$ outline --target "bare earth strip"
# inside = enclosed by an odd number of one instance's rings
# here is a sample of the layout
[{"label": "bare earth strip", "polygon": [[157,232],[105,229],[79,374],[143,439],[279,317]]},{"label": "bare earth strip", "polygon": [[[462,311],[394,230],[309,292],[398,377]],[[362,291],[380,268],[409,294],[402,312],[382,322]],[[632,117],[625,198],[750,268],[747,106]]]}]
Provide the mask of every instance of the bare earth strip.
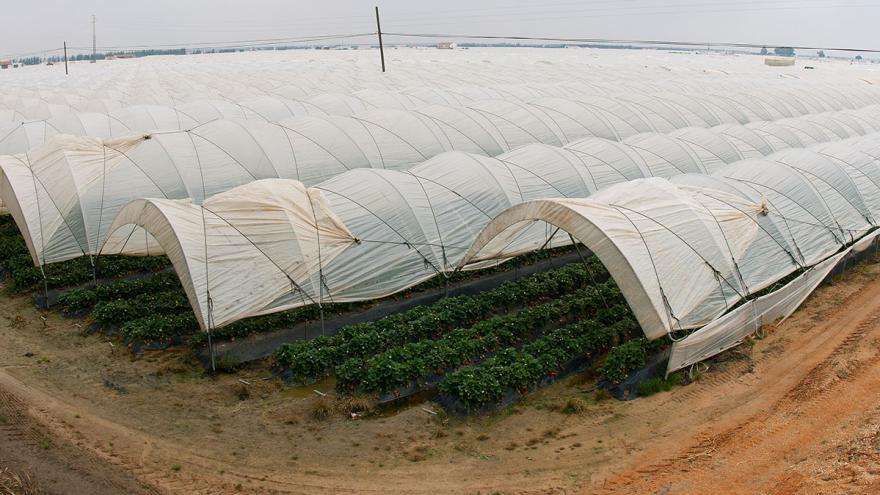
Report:
[{"label": "bare earth strip", "polygon": [[[415,406],[374,419],[352,420],[339,415],[321,422],[310,417],[318,397],[310,391],[285,389],[259,367],[214,379],[202,376],[182,351],[158,352],[138,358],[101,335],[82,335],[83,323],[33,309],[26,298],[0,298],[0,412],[7,423],[0,430],[0,459],[30,472],[48,490],[66,479],[78,488],[58,493],[145,493],[149,487],[163,493],[668,493],[880,493],[880,281],[880,265],[858,265],[834,285],[823,287],[800,311],[761,340],[729,353],[695,383],[634,402],[593,402],[585,414],[567,415],[558,411],[569,397],[591,398],[581,377],[570,378],[545,389],[509,411],[473,420],[435,418]],[[333,384],[318,384],[317,388],[330,392]]]}]

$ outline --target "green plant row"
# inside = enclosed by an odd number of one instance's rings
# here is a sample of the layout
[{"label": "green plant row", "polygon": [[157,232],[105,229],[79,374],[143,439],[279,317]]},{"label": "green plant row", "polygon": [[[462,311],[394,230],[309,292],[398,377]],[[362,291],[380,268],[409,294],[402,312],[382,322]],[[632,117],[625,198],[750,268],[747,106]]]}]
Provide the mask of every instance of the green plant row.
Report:
[{"label": "green plant row", "polygon": [[59,295],[58,302],[66,312],[76,312],[89,309],[102,302],[109,302],[138,296],[143,294],[174,291],[186,298],[175,271],[165,271],[143,278],[118,280],[108,284],[103,284],[96,287],[80,288],[72,288]]},{"label": "green plant row", "polygon": [[194,314],[190,311],[176,314],[158,314],[132,320],[125,323],[120,327],[120,334],[127,339],[144,343],[160,341],[190,335],[198,329],[198,323]]},{"label": "green plant row", "polygon": [[424,339],[435,338],[450,330],[476,322],[496,312],[511,308],[535,303],[588,286],[591,282],[590,272],[602,280],[608,279],[607,272],[595,258],[588,268],[579,263],[570,264],[553,271],[543,272],[515,281],[505,283],[497,287],[473,296],[458,296],[443,299],[431,305],[421,306],[406,312],[388,316],[375,321],[347,326],[335,335],[282,345],[275,351],[275,359],[278,364],[289,369],[294,376],[300,378],[316,378],[324,376],[349,359],[370,356],[393,346]]},{"label": "green plant row", "polygon": [[16,224],[12,215],[6,214],[8,215],[0,215],[0,237],[20,236],[20,232]]},{"label": "green plant row", "polygon": [[441,393],[455,399],[470,409],[499,403],[510,390],[526,393],[544,378],[557,372],[563,365],[580,356],[591,356],[605,351],[632,331],[636,326],[634,319],[627,315],[630,311],[626,305],[620,305],[610,311],[600,310],[595,319],[582,321],[556,330],[518,349],[510,348],[501,351],[491,358],[478,365],[457,370],[445,376],[438,386]]},{"label": "green plant row", "polygon": [[357,390],[370,393],[389,393],[411,385],[418,379],[430,374],[441,375],[450,369],[465,366],[505,347],[516,345],[545,328],[559,323],[593,316],[603,305],[603,299],[614,304],[620,301],[620,293],[615,285],[608,283],[595,287],[589,287],[563,296],[553,301],[512,313],[481,321],[468,328],[458,328],[435,340],[423,340],[394,347],[369,358],[352,358],[336,368],[337,387],[343,391]]},{"label": "green plant row", "polygon": [[[132,273],[161,270],[171,265],[166,256],[133,257],[117,256],[100,256],[94,258],[95,264],[94,275],[91,262],[87,256],[59,263],[50,264],[43,267],[48,288],[55,288],[81,284],[91,281],[95,275],[99,278],[115,277]],[[9,276],[12,281],[12,288],[18,290],[30,290],[43,287],[43,274],[38,266],[34,266],[25,242],[11,216],[7,215],[0,218],[0,266]]]},{"label": "green plant row", "polygon": [[128,299],[121,299],[99,302],[95,305],[92,315],[95,322],[104,327],[123,324],[129,321],[152,315],[162,314],[177,313],[190,309],[190,304],[184,292],[177,290],[171,290],[162,292],[151,292],[143,293]]},{"label": "green plant row", "polygon": [[[189,343],[194,346],[206,345],[208,336],[205,332],[201,332],[195,315],[190,311],[176,314],[155,314],[127,321],[120,328],[120,332],[125,338],[145,342],[159,341],[177,337],[187,337]],[[313,305],[277,313],[241,320],[212,331],[212,338],[218,341],[227,341],[294,325],[306,321],[315,320],[320,317],[320,309]],[[359,303],[343,304],[339,303],[325,307],[325,314],[345,311]],[[190,305],[186,304],[183,309],[188,309]]]},{"label": "green plant row", "polygon": [[[286,311],[263,316],[259,316],[238,321],[229,325],[213,330],[211,337],[219,341],[235,339],[258,333],[263,333],[292,326],[305,321],[312,321],[320,319],[320,310],[316,304]],[[363,303],[336,303],[324,306],[325,315],[346,311]],[[203,345],[207,343],[207,333],[199,332],[190,338],[190,342],[196,345]]]},{"label": "green plant row", "polygon": [[[95,275],[99,278],[110,278],[134,273],[161,270],[169,266],[169,262],[165,256],[137,257],[110,256],[102,256],[97,258],[94,274],[89,259],[85,257],[44,266],[47,288],[53,288],[64,287],[86,283],[92,280]],[[8,273],[13,283],[13,288],[19,290],[30,290],[43,287],[43,276],[39,267],[34,266],[29,254],[25,253],[5,259],[2,263],[4,268]]]},{"label": "green plant row", "polygon": [[608,380],[613,383],[619,383],[626,379],[630,373],[644,366],[648,357],[659,350],[666,345],[666,339],[659,339],[654,341],[650,341],[643,337],[633,339],[611,349],[605,361],[600,369],[601,374]]},{"label": "green plant row", "polygon": [[[207,344],[207,334],[198,331],[198,324],[194,314],[183,314],[188,307],[186,296],[175,273],[163,272],[142,279],[120,280],[96,287],[71,289],[59,296],[59,302],[67,312],[78,312],[94,307],[94,320],[102,325],[120,325],[123,336],[135,340],[150,342],[176,337],[187,336],[191,345],[200,346]],[[310,306],[271,315],[246,319],[213,331],[212,337],[219,341],[241,338],[256,333],[265,332],[320,318],[318,307]],[[324,306],[325,316],[367,305],[370,302],[331,304]],[[436,277],[429,285],[426,281],[415,289],[422,290],[436,286]],[[547,258],[551,254],[533,255],[525,261]],[[160,299],[153,293],[163,293]],[[485,272],[496,271],[495,267]]]}]

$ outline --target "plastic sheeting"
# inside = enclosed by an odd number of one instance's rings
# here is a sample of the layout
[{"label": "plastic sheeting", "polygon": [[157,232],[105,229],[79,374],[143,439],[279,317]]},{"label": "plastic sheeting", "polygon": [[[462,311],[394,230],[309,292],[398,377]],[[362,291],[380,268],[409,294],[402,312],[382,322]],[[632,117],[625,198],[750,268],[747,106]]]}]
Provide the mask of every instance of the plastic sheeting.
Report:
[{"label": "plastic sheeting", "polygon": [[[289,112],[274,103],[265,104],[264,99],[285,100],[295,112],[316,110],[335,115],[347,115],[368,109],[413,109],[430,104],[465,105],[488,99],[523,101],[543,97],[564,97],[579,94],[603,95],[624,94],[634,103],[649,99],[644,113],[658,124],[662,122],[716,119],[714,126],[730,116],[741,124],[751,120],[769,120],[860,106],[876,89],[865,83],[871,79],[868,69],[842,62],[826,61],[821,70],[805,72],[799,67],[776,69],[763,68],[760,57],[654,52],[611,52],[600,50],[492,49],[441,52],[412,49],[394,49],[393,69],[384,74],[377,70],[377,56],[373,50],[337,51],[290,50],[175,57],[152,57],[71,65],[72,77],[63,77],[60,67],[32,67],[4,72],[4,91],[0,98],[0,121],[41,120],[72,112],[104,112],[140,105],[160,105],[178,108],[191,103],[208,101],[228,117],[230,112],[268,119]],[[708,104],[706,98],[690,99],[688,94],[703,91],[715,96]]]},{"label": "plastic sheeting", "polygon": [[[760,160],[752,159],[718,167],[714,174],[673,175],[670,182],[658,179],[625,181],[669,173],[668,165],[633,170],[640,175],[597,186],[597,169],[614,168],[634,156],[625,144],[608,141],[620,154],[613,160],[586,162],[567,149],[537,144],[492,158],[464,153],[445,153],[406,171],[358,168],[312,187],[323,194],[330,209],[355,239],[340,254],[291,284],[283,271],[271,270],[271,258],[249,256],[250,263],[268,265],[266,279],[240,276],[209,277],[204,285],[188,282],[193,303],[212,294],[211,320],[217,326],[249,316],[317,302],[348,302],[385,296],[460,267],[469,268],[499,261],[552,243],[557,246],[571,241],[554,227],[574,233],[585,216],[601,227],[587,246],[598,253],[595,243],[626,242],[628,248],[602,260],[618,278],[645,331],[653,338],[675,330],[703,325],[743,299],[804,266],[810,266],[864,233],[880,213],[868,206],[880,202],[880,191],[871,181],[854,181],[862,175],[827,158],[854,148],[872,148],[864,142],[876,142],[878,134],[848,140],[839,150],[820,144],[825,154],[812,150],[783,150]],[[124,208],[108,232],[128,234],[134,224],[155,235],[174,236],[196,246],[222,239],[230,245],[217,251],[226,254],[252,241],[244,233],[218,235],[192,228],[191,221],[169,215],[160,222],[141,219],[142,201]],[[210,255],[177,263],[181,279],[205,278],[201,274],[223,269],[223,254],[216,265]],[[126,253],[132,246],[111,241],[103,249],[104,254]],[[879,160],[868,162],[864,153],[861,170],[878,169]],[[659,255],[655,277],[645,271]],[[278,236],[296,238],[300,233],[284,229]],[[591,198],[586,200],[540,200],[554,197]],[[561,226],[552,213],[574,223]],[[255,297],[265,286],[272,288],[266,297]],[[647,141],[663,148],[667,140]],[[240,294],[250,294],[246,309]],[[604,211],[601,221],[589,215]],[[579,201],[588,201],[588,207],[574,206]],[[672,252],[680,258],[661,258]],[[613,204],[599,209],[596,202]],[[144,200],[163,205],[165,200]],[[314,285],[315,276],[324,282]]]},{"label": "plastic sheeting", "polygon": [[[441,128],[454,125],[448,116],[428,118],[426,113],[386,111],[357,119],[337,117],[335,121],[309,119],[283,124],[219,120],[186,132],[162,132],[107,141],[58,135],[51,144],[26,155],[0,157],[0,199],[9,207],[27,240],[35,264],[46,264],[100,252],[110,224],[124,203],[143,197],[174,199],[191,198],[196,202],[239,185],[263,178],[297,179],[309,186],[358,168],[401,170],[435,155],[423,165],[430,169],[455,160],[464,165],[446,169],[457,171],[459,177],[445,176],[454,192],[462,181],[474,180],[472,164],[486,161],[474,154],[443,156],[444,149],[462,149],[480,154],[501,151],[487,132],[480,146],[480,129],[493,129],[489,125],[470,128],[467,120],[457,135]],[[651,133],[635,135],[620,142],[598,138],[585,138],[562,148],[533,144],[497,156],[493,170],[501,170],[518,201],[539,197],[582,197],[609,184],[640,177],[665,177],[684,172],[707,173],[728,162],[777,148],[767,145],[742,154],[748,142],[759,139],[747,129],[724,126],[721,130],[688,128],[666,135]],[[853,113],[880,128],[880,107],[874,106]],[[487,210],[496,212],[516,202],[500,201]],[[498,181],[479,179],[475,185],[484,188]],[[803,118],[788,120],[788,127],[797,127]],[[437,115],[454,109],[438,107]],[[444,203],[437,198],[431,206]],[[751,138],[731,138],[734,134]]]},{"label": "plastic sheeting", "polygon": [[[863,173],[854,168],[841,166],[812,150],[785,150],[762,160],[747,160],[728,165],[709,175],[687,174],[672,177],[670,182],[654,179],[633,181],[612,186],[585,199],[546,199],[521,203],[492,218],[460,261],[462,266],[472,262],[506,258],[517,253],[535,249],[547,242],[546,224],[572,235],[600,258],[621,289],[646,335],[653,340],[676,331],[703,327],[755,293],[795,272],[815,266],[876,227],[877,210],[867,207],[880,197],[876,184],[863,180]],[[850,142],[852,147],[867,147],[859,142],[877,143],[876,134]],[[875,158],[870,165],[876,170],[880,163]]]},{"label": "plastic sheeting", "polygon": [[[525,99],[476,96],[465,104],[427,103],[416,105],[394,105],[390,94],[383,100],[388,106],[347,103],[343,105],[318,104],[267,96],[237,102],[211,99],[198,100],[174,106],[138,105],[110,109],[105,112],[62,112],[47,119],[18,121],[0,127],[0,154],[24,153],[47,142],[51,137],[61,134],[107,138],[117,138],[136,133],[158,130],[182,130],[222,119],[277,123],[297,128],[296,118],[326,119],[328,127],[341,123],[341,131],[350,133],[350,120],[331,117],[349,117],[359,121],[386,123],[394,111],[430,119],[439,124],[438,129],[424,129],[417,122],[415,130],[450,133],[453,139],[459,134],[474,137],[474,146],[483,146],[489,138],[494,142],[481,150],[487,154],[493,154],[492,149],[509,150],[525,143],[539,142],[560,145],[585,136],[594,136],[617,140],[643,132],[669,132],[686,127],[709,127],[726,124],[760,123],[764,118],[782,119],[792,113],[777,114],[749,111],[749,106],[757,103],[747,99],[732,101],[719,95],[695,92],[684,95],[649,93],[638,95],[598,95],[585,88],[583,94],[565,90],[564,95],[531,97],[527,95]],[[842,136],[847,133],[866,133],[857,117],[844,114],[834,120],[818,116],[797,125],[785,139],[793,146],[795,141],[826,141],[828,131]],[[856,105],[842,107],[851,110],[880,102],[880,93],[874,97],[859,98]],[[823,105],[800,108],[796,116],[804,116],[826,111]],[[775,102],[786,101],[794,92],[769,96]]]},{"label": "plastic sheeting", "polygon": [[747,337],[758,331],[767,324],[779,324],[794,312],[845,257],[852,251],[860,251],[875,241],[880,232],[873,232],[845,250],[813,266],[781,288],[766,295],[747,301],[737,308],[698,330],[680,341],[674,342],[667,367],[667,374],[690,366],[738,345]]},{"label": "plastic sheeting", "polygon": [[[256,181],[231,191],[213,196],[199,206],[187,200],[138,200],[128,205],[115,223],[128,227],[115,229],[106,246],[108,252],[150,252],[150,245],[157,241],[164,248],[178,273],[188,273],[181,281],[202,327],[225,323],[206,320],[211,315],[228,311],[234,314],[249,314],[253,307],[265,307],[282,295],[292,296],[296,305],[320,303],[322,291],[321,266],[330,263],[356,240],[330,208],[322,192],[316,189],[307,189],[300,182],[287,180]],[[136,235],[134,225],[145,227],[156,237]],[[215,299],[226,305],[221,312],[210,312]],[[238,286],[234,298],[215,288],[228,288]],[[243,267],[248,271],[245,280],[241,278]],[[214,292],[201,290],[206,287],[215,287]]]}]

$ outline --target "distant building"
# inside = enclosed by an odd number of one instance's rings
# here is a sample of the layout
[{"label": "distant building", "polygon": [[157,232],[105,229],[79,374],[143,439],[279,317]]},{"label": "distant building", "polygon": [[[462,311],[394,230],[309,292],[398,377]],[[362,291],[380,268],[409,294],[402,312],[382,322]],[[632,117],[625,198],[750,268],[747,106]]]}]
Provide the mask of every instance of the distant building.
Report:
[{"label": "distant building", "polygon": [[446,42],[442,42],[438,43],[437,48],[440,49],[454,49],[458,47],[457,43],[448,41],[444,41]]},{"label": "distant building", "polygon": [[787,66],[793,66],[795,63],[795,57],[773,56],[769,56],[764,59],[765,65],[770,66],[778,67]]},{"label": "distant building", "polygon": [[9,60],[0,60],[0,69],[7,69],[13,65],[13,62]]}]

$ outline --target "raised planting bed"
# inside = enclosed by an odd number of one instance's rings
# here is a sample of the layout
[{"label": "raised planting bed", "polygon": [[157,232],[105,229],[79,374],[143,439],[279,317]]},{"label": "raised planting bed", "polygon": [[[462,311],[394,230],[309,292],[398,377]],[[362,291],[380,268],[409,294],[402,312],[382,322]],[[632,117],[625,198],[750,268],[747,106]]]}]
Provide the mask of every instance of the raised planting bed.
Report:
[{"label": "raised planting bed", "polygon": [[[436,277],[405,291],[380,299],[353,304],[351,308],[336,312],[333,305],[325,306],[325,317],[323,322],[317,319],[305,321],[233,340],[214,339],[214,348],[216,355],[233,362],[249,362],[272,355],[279,347],[292,343],[309,340],[319,336],[334,336],[346,327],[374,321],[420,307],[434,304],[445,298],[478,294],[531,275],[582,261],[580,257],[572,246],[522,255],[504,264],[481,270],[451,273],[448,280]],[[208,362],[208,350],[204,348],[198,353],[203,362]],[[283,374],[287,379],[293,375],[286,369]]]},{"label": "raised planting bed", "polygon": [[[208,363],[207,334],[199,330],[197,321],[186,301],[186,296],[174,272],[167,269],[161,272],[141,272],[122,278],[98,280],[98,284],[49,291],[53,306],[57,303],[66,315],[81,316],[91,311],[95,322],[93,327],[121,336],[134,351],[184,344],[192,346],[203,362]],[[417,286],[379,301],[325,304],[323,324],[318,306],[310,306],[240,321],[211,331],[217,356],[226,361],[247,362],[271,355],[279,345],[294,338],[307,338],[322,334],[332,334],[347,324],[373,320],[442,298],[447,293],[466,293],[510,276],[518,276],[518,270],[507,264],[476,271],[451,273],[448,280],[434,278]],[[568,263],[577,258],[573,248],[568,247],[527,254],[517,258],[518,263],[533,262],[520,270],[526,273],[551,266]],[[11,223],[12,241],[21,243],[14,224]],[[458,284],[450,288],[449,283]]]},{"label": "raised planting bed", "polygon": [[579,319],[591,317],[608,302],[615,304],[622,300],[619,290],[611,281],[596,287],[590,287],[563,295],[553,301],[478,322],[468,328],[456,329],[435,340],[424,340],[397,346],[368,358],[359,357],[350,359],[336,368],[337,388],[342,391],[386,394],[402,388],[410,387],[416,380],[430,373],[443,374],[449,370],[468,365],[502,348],[519,344],[535,334]]},{"label": "raised planting bed", "polygon": [[0,268],[11,281],[10,289],[17,291],[26,291],[44,288],[43,273],[45,273],[47,289],[67,287],[90,282],[97,278],[112,278],[140,272],[153,272],[169,268],[171,265],[166,256],[129,257],[123,256],[99,256],[91,259],[83,257],[59,263],[45,265],[42,270],[33,264],[25,242],[11,216],[4,215],[0,217]]},{"label": "raised planting bed", "polygon": [[106,303],[139,297],[144,294],[175,292],[185,296],[176,273],[172,271],[165,271],[149,276],[115,281],[111,283],[88,287],[70,289],[60,294],[57,300],[63,311],[69,314],[80,314],[85,311],[92,310],[96,305]]},{"label": "raised planting bed", "polygon": [[530,277],[505,283],[495,288],[470,296],[460,296],[443,299],[431,305],[419,306],[409,311],[392,315],[375,321],[347,326],[334,335],[282,345],[275,352],[276,362],[293,378],[300,381],[321,378],[333,372],[336,367],[353,358],[364,358],[378,353],[390,347],[424,339],[437,338],[452,329],[471,324],[496,314],[504,312],[506,308],[514,308],[537,303],[590,285],[593,278],[607,279],[607,273],[596,260],[588,267],[576,262],[553,271],[539,273]]},{"label": "raised planting bed", "polygon": [[451,411],[462,413],[484,412],[510,403],[520,396],[558,378],[567,371],[573,371],[605,352],[616,343],[629,337],[639,329],[626,307],[598,313],[595,319],[581,321],[556,330],[517,349],[505,349],[479,365],[461,369],[445,376],[438,386],[441,395],[438,401]]}]

